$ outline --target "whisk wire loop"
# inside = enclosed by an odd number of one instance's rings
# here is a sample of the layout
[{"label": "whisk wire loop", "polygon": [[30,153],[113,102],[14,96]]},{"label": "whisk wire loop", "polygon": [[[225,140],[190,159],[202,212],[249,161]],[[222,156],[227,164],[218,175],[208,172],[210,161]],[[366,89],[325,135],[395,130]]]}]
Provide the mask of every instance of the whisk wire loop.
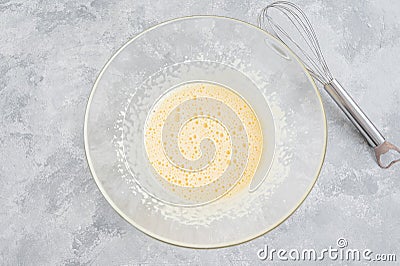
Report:
[{"label": "whisk wire loop", "polygon": [[[313,76],[316,79],[323,84],[329,83],[333,78],[328,66],[327,65],[322,52],[315,32],[309,20],[303,11],[294,4],[286,1],[279,1],[269,5],[262,10],[258,19],[259,27],[265,29],[269,28],[271,33],[281,41],[287,44],[287,41],[294,45],[296,49],[304,56],[300,58],[307,69]],[[284,28],[274,21],[270,12],[273,8],[289,20],[290,24],[296,29],[300,36],[302,41],[305,43],[309,51],[308,53]]]}]

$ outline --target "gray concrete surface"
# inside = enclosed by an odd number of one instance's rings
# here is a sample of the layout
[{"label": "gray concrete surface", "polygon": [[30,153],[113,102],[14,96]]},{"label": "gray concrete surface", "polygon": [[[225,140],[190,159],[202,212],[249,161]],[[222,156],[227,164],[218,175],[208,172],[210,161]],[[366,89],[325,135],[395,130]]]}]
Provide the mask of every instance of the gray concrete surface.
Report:
[{"label": "gray concrete surface", "polygon": [[[346,238],[350,248],[368,248],[377,253],[396,253],[400,261],[400,166],[387,170],[378,169],[372,156],[372,152],[358,133],[328,98],[326,93],[322,93],[327,114],[329,133],[326,160],[316,186],[304,203],[286,222],[268,234],[245,244],[217,250],[195,250],[175,247],[148,237],[124,221],[107,203],[95,185],[86,162],[83,143],[83,121],[86,102],[95,79],[101,68],[114,52],[129,39],[149,27],[172,18],[196,14],[212,14],[233,17],[256,24],[256,15],[268,1],[209,1],[148,1],[34,1],[0,0],[0,265],[123,265],[127,264],[158,265],[246,265],[267,264],[258,259],[256,252],[266,244],[271,248],[310,248],[321,249],[336,245],[338,237]],[[400,65],[400,23],[398,19],[400,5],[399,1],[345,1],[329,1],[309,0],[299,2],[309,15],[320,37],[322,47],[332,70],[386,136],[394,142],[400,144]]]}]

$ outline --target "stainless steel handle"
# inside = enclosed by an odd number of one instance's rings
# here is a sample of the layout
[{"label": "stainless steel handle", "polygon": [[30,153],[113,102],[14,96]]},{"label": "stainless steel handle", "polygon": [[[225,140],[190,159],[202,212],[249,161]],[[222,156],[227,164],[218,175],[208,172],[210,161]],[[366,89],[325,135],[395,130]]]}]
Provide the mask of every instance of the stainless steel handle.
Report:
[{"label": "stainless steel handle", "polygon": [[375,148],[385,142],[385,139],[379,131],[375,126],[364,113],[343,87],[336,79],[332,79],[329,83],[325,84],[324,87],[328,94],[333,98],[336,103],[362,134],[368,142],[370,146]]}]

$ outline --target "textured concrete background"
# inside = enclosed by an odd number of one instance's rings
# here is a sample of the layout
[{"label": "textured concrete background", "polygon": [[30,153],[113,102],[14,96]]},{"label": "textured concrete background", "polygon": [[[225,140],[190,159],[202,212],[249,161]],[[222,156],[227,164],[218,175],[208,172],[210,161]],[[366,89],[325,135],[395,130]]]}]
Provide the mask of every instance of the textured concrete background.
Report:
[{"label": "textured concrete background", "polygon": [[[255,23],[257,14],[268,1],[198,1],[192,0],[148,1],[24,1],[0,0],[0,264],[73,265],[87,264],[104,265],[139,264],[248,265],[260,263],[255,252],[266,244],[273,248],[312,248],[321,249],[336,245],[336,238],[345,237],[352,248],[368,248],[376,252],[400,254],[400,166],[384,171],[376,166],[370,148],[324,93],[329,130],[328,149],[325,164],[316,186],[299,210],[280,226],[268,234],[248,243],[218,250],[194,250],[175,247],[148,237],[124,221],[107,203],[97,188],[90,174],[84,154],[83,137],[83,125],[85,106],[92,86],[99,71],[114,52],[128,40],[143,30],[160,22],[177,17],[196,14],[211,14],[227,16]],[[400,1],[322,1],[312,0],[300,2],[314,23],[331,69],[386,136],[400,145],[400,74],[400,23],[398,19]]]}]

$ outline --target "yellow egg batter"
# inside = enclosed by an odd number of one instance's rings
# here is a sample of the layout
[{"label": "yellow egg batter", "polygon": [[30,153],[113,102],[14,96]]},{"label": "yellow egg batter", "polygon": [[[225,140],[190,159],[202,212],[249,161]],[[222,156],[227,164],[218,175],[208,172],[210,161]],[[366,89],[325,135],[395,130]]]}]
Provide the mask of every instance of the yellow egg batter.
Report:
[{"label": "yellow egg batter", "polygon": [[210,196],[204,198],[218,197],[236,185],[231,194],[249,184],[257,168],[261,157],[263,146],[263,136],[260,124],[254,111],[243,98],[231,90],[220,85],[202,82],[194,82],[179,86],[163,95],[152,109],[146,121],[145,134],[145,148],[151,165],[162,180],[166,181],[172,191],[178,191],[187,199],[191,197],[189,193],[205,193]]}]

